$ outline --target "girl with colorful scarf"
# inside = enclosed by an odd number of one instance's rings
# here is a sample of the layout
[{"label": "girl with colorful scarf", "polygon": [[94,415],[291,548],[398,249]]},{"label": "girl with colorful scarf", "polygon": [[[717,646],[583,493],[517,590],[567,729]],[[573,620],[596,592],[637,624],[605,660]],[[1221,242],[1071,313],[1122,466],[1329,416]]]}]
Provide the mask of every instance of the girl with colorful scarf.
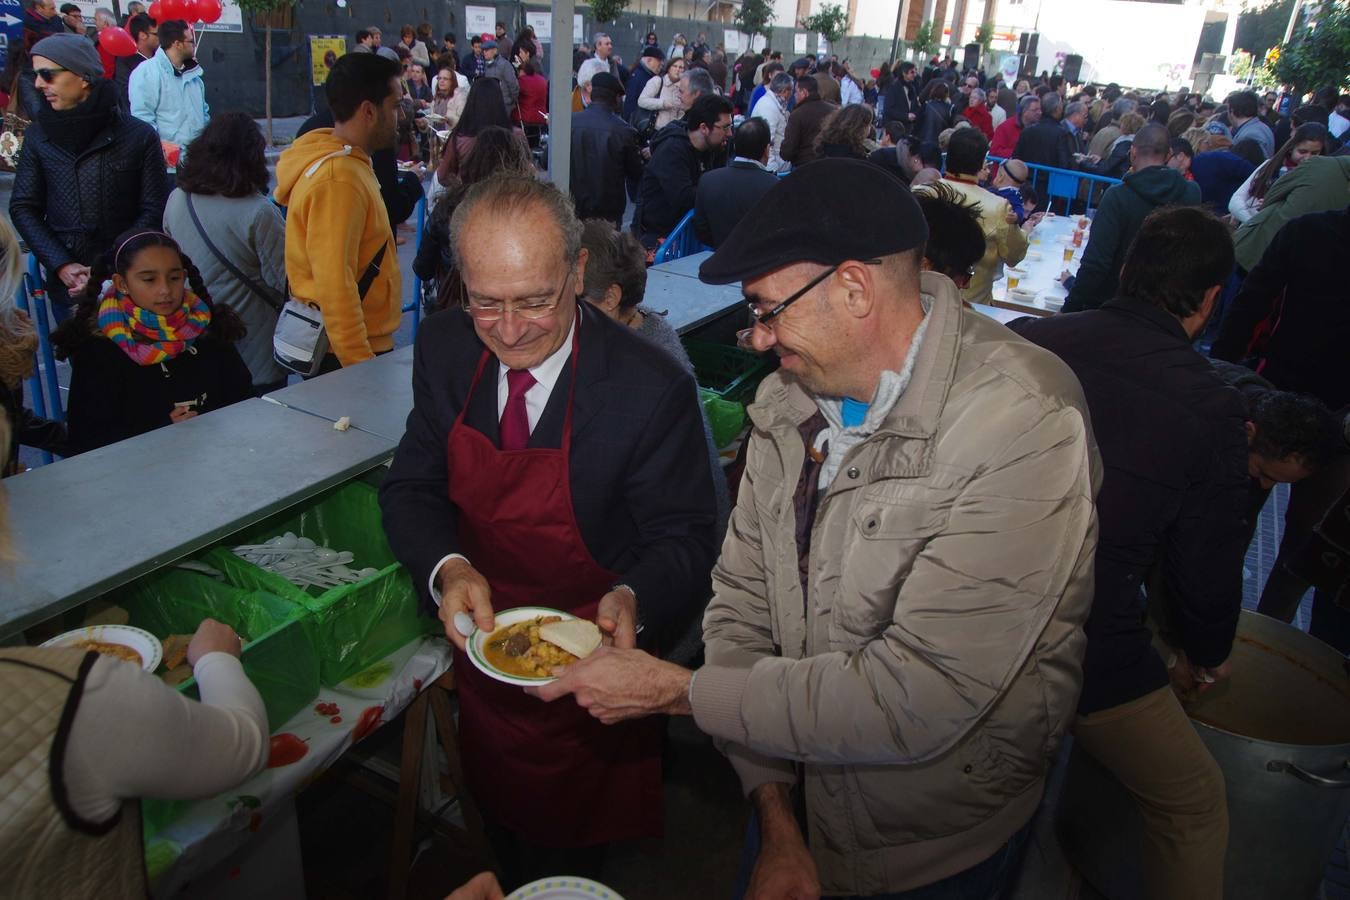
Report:
[{"label": "girl with colorful scarf", "polygon": [[70,359],[72,370],[68,407],[69,442],[76,451],[90,450],[167,425],[181,422],[252,396],[251,377],[234,344],[244,333],[243,324],[230,307],[213,305],[195,266],[168,235],[157,231],[145,231],[121,236],[90,278],[90,293],[74,319],[62,325],[53,337],[59,357]]}]

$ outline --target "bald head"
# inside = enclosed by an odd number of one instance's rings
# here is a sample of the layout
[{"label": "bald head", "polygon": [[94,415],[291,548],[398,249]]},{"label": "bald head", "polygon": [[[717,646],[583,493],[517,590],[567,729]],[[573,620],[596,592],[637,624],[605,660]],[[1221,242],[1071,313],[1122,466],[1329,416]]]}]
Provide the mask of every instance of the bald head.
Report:
[{"label": "bald head", "polygon": [[1170,135],[1166,127],[1156,123],[1151,123],[1140,129],[1133,137],[1132,152],[1136,168],[1148,165],[1163,165],[1169,157]]}]

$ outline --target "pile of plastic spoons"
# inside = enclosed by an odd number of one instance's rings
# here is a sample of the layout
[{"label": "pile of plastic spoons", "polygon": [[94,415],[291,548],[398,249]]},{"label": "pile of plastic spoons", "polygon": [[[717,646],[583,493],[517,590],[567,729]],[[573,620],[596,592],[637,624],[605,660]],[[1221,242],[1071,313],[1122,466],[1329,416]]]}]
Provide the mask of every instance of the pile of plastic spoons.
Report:
[{"label": "pile of plastic spoons", "polygon": [[344,584],[355,583],[379,574],[376,568],[351,569],[348,565],[354,561],[354,554],[349,551],[338,551],[316,544],[314,540],[288,532],[257,545],[243,545],[232,548],[233,553],[246,561],[302,587],[332,588]]}]

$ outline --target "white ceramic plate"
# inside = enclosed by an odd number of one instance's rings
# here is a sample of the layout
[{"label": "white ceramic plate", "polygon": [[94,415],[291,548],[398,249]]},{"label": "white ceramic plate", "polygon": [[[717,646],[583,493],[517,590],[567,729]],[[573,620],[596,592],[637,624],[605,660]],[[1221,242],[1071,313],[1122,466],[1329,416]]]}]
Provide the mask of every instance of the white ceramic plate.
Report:
[{"label": "white ceramic plate", "polygon": [[[552,677],[532,678],[519,676],[502,671],[488,662],[484,653],[484,647],[493,632],[484,632],[476,628],[466,641],[469,658],[475,667],[493,679],[509,684],[520,686],[529,686],[546,684],[556,679]],[[575,615],[552,608],[533,606],[516,608],[495,613],[495,630],[538,617],[557,615],[566,620],[576,619]],[[610,897],[618,897],[611,893]]]},{"label": "white ceramic plate", "polygon": [[610,888],[585,878],[570,876],[556,876],[538,880],[520,888],[508,896],[506,900],[624,900],[621,896]]},{"label": "white ceramic plate", "polygon": [[90,640],[127,646],[136,651],[142,657],[142,667],[148,672],[154,672],[160,665],[163,651],[161,642],[151,633],[142,629],[125,625],[100,625],[85,627],[66,632],[43,643],[42,647],[58,647],[71,646],[82,640]]},{"label": "white ceramic plate", "polygon": [[1034,290],[1017,288],[1010,290],[1009,295],[1013,300],[1023,303],[1033,303],[1039,294]]}]

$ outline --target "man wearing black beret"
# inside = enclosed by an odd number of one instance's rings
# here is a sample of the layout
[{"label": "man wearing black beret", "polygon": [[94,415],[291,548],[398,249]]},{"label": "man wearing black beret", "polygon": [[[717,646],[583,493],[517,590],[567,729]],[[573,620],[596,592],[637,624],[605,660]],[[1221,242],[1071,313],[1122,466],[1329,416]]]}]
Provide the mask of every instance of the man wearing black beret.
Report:
[{"label": "man wearing black beret", "polygon": [[741,282],[755,322],[750,340],[758,351],[777,353],[782,368],[763,382],[752,407],[745,473],[713,579],[714,595],[703,622],[707,664],[695,673],[633,651],[603,648],[532,693],[549,700],[568,694],[605,723],[656,712],[688,714],[723,746],[755,808],[745,854],[753,866],[749,896],[887,896],[998,896],[1012,877],[1058,741],[1072,719],[1079,691],[1096,540],[1095,496],[1101,470],[1081,387],[1065,363],[964,306],[951,280],[919,269],[928,230],[914,198],[892,175],[863,161],[826,159],[794,171],[756,204],[699,272],[706,283]]}]

